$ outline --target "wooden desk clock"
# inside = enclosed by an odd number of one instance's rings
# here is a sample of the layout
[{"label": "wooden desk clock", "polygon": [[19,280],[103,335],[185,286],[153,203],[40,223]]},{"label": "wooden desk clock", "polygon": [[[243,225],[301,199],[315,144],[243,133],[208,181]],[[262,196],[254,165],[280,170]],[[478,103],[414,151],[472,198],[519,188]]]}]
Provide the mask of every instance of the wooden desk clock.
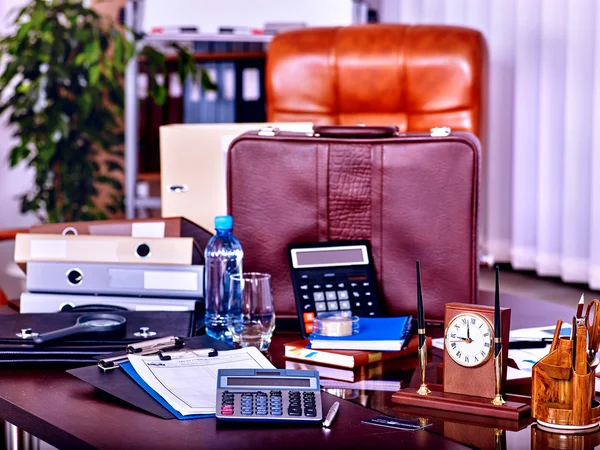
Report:
[{"label": "wooden desk clock", "polygon": [[[428,384],[430,392],[425,394],[422,388],[418,391],[412,388],[403,389],[392,395],[392,402],[401,404],[512,420],[517,420],[530,414],[530,406],[516,400],[509,395],[506,402],[502,396],[506,382],[506,375],[510,322],[510,309],[496,307],[500,312],[500,322],[495,320],[495,307],[460,303],[448,303],[445,307],[445,316],[444,353],[443,357],[444,369],[442,385]],[[497,347],[500,357],[497,361],[494,354],[496,345],[495,328],[496,323],[501,323],[500,343],[505,343]]]}]

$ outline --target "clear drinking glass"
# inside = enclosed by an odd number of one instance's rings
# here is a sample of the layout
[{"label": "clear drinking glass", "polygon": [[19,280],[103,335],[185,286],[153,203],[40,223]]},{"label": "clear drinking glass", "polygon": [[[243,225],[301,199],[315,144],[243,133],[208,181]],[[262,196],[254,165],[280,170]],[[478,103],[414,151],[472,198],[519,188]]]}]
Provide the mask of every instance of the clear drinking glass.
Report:
[{"label": "clear drinking glass", "polygon": [[275,316],[271,280],[271,275],[264,273],[243,273],[231,275],[228,312],[228,327],[235,344],[240,347],[254,346],[265,352],[269,346],[275,326]]}]

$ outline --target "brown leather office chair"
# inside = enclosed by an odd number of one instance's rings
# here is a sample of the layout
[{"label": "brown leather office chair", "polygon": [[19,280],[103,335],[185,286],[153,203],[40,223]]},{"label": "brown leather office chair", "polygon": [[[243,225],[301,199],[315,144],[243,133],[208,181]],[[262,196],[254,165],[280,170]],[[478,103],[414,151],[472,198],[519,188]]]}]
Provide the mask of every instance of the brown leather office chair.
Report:
[{"label": "brown leather office chair", "polygon": [[[3,230],[0,230],[0,241],[10,240],[14,240],[17,233],[27,233],[29,229],[7,229]],[[0,286],[0,306],[8,304],[8,298]]]},{"label": "brown leather office chair", "polygon": [[274,38],[268,49],[266,72],[267,121],[311,121],[317,124],[338,124],[397,125],[401,131],[429,131],[431,127],[448,126],[455,130],[471,131],[483,141],[485,136],[485,103],[487,87],[487,50],[484,38],[478,31],[460,27],[442,26],[386,24],[371,24],[343,27],[309,28],[284,32]]}]

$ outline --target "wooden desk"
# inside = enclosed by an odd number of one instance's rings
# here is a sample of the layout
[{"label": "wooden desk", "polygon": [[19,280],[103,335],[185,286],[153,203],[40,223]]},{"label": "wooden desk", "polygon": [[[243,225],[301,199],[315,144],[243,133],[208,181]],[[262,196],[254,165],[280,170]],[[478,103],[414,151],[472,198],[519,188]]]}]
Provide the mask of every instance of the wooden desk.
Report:
[{"label": "wooden desk", "polygon": [[[141,448],[148,449],[225,448],[232,449],[255,448],[265,449],[276,448],[328,449],[339,448],[465,448],[460,442],[472,447],[494,448],[497,430],[503,430],[498,438],[503,449],[509,441],[514,448],[527,448],[539,441],[548,443],[554,438],[529,425],[530,420],[520,424],[457,414],[444,414],[391,404],[391,392],[338,392],[340,396],[352,397],[352,402],[343,400],[338,416],[330,430],[312,426],[290,426],[222,424],[213,419],[189,420],[164,420],[138,410],[100,391],[61,370],[47,370],[3,369],[0,376],[0,418],[5,420],[58,448]],[[558,317],[567,320],[574,313],[570,309],[537,300],[503,295],[502,304],[512,308],[513,328],[553,324]],[[381,413],[400,417],[407,414],[429,418],[433,424],[427,431],[409,432],[362,424],[361,419],[377,416]],[[275,364],[280,367],[284,365],[282,344],[299,336],[292,334],[279,334],[275,338],[270,350]],[[435,380],[435,365],[441,361],[441,352],[435,352],[427,375],[431,382]],[[337,398],[324,392],[323,397],[325,408],[329,407]],[[480,302],[486,304],[494,302],[492,293],[482,293]],[[596,445],[597,433],[584,438],[583,445]],[[418,382],[418,371],[414,371],[413,383]]]}]

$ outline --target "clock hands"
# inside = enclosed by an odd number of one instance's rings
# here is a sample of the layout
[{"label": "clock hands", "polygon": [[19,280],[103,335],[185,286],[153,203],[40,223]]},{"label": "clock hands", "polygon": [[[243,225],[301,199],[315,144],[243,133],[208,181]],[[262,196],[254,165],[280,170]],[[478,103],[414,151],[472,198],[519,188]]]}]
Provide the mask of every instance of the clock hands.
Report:
[{"label": "clock hands", "polygon": [[462,342],[469,343],[474,342],[473,339],[466,337],[457,337],[456,340],[451,340],[448,342]]},{"label": "clock hands", "polygon": [[471,339],[470,334],[470,327],[468,321],[467,323],[467,337],[456,337],[457,340],[452,340],[449,342],[464,342],[468,344],[474,341]]}]

